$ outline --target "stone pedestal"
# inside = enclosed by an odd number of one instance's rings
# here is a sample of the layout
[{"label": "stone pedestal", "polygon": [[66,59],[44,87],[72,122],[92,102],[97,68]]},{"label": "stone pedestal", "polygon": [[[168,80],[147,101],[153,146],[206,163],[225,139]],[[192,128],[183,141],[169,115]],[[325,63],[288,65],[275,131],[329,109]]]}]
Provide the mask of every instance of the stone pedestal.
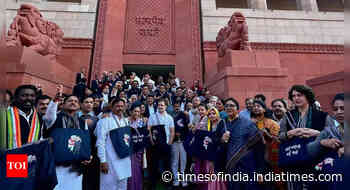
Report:
[{"label": "stone pedestal", "polygon": [[306,84],[310,86],[313,90],[316,96],[318,102],[319,101],[320,102],[322,110],[331,113],[332,109],[331,103],[334,97],[337,93],[343,93],[344,91],[345,73],[346,72],[342,71],[340,72],[332,73],[327,75],[310,79],[306,81]]},{"label": "stone pedestal", "polygon": [[207,85],[211,91],[219,95],[221,98],[234,97],[238,100],[240,104],[244,104],[244,99],[247,97],[252,97],[259,93],[263,92],[266,97],[268,102],[275,98],[285,97],[286,90],[288,87],[288,80],[287,69],[281,67],[279,55],[277,51],[235,51],[231,50],[226,52],[225,56],[219,59],[217,64],[218,72],[215,76],[208,80]]},{"label": "stone pedestal", "polygon": [[36,85],[40,83],[45,93],[46,91],[50,96],[54,96],[56,91],[56,86],[59,84],[64,84],[64,91],[70,93],[73,86],[74,85],[75,73],[53,60],[48,56],[43,56],[37,53],[31,49],[26,47],[9,47],[4,44],[0,45],[0,62],[2,66],[1,73],[6,78],[7,82],[6,89],[15,89],[18,85],[25,84],[32,84]]}]

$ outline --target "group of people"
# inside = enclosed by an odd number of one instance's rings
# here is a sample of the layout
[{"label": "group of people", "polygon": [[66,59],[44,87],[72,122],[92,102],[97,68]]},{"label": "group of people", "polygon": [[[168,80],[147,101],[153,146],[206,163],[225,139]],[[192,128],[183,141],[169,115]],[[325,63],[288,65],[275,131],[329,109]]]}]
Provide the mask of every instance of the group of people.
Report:
[{"label": "group of people", "polygon": [[[264,94],[259,94],[245,100],[245,109],[242,109],[237,100],[233,97],[222,99],[214,95],[207,89],[202,87],[199,81],[195,81],[191,86],[171,73],[165,78],[160,75],[157,81],[153,81],[150,74],[146,74],[140,79],[134,72],[128,76],[120,72],[104,72],[100,78],[96,76],[88,86],[85,72],[78,73],[72,94],[64,94],[62,85],[57,87],[56,97],[48,97],[40,87],[32,85],[21,85],[15,91],[13,96],[9,90],[4,93],[6,110],[1,112],[6,119],[1,120],[0,147],[3,150],[21,149],[24,145],[52,137],[56,129],[68,128],[88,131],[91,143],[91,158],[77,162],[55,163],[57,184],[53,186],[55,190],[78,189],[91,190],[133,190],[185,187],[190,186],[190,189],[216,190],[264,189],[291,190],[314,189],[317,185],[304,182],[267,182],[262,179],[246,182],[220,181],[184,181],[178,178],[178,173],[211,174],[220,172],[231,173],[242,172],[252,177],[254,172],[261,173],[273,172],[278,173],[285,171],[317,173],[324,159],[340,160],[344,154],[344,94],[338,93],[331,103],[333,109],[332,113],[323,112],[315,103],[315,95],[310,87],[303,85],[295,85],[290,88],[288,95],[289,102],[282,98],[273,100],[269,109]],[[126,127],[136,129],[147,128],[151,144],[126,156],[121,156],[113,143],[111,131]],[[304,154],[286,161],[282,147],[294,144],[299,143],[302,147],[299,152]],[[159,125],[164,127],[166,144],[157,146],[153,139],[152,127]],[[171,171],[175,177],[171,183],[162,184],[160,174],[165,171]],[[329,189],[336,188],[327,183]],[[209,148],[213,152],[206,152]],[[129,140],[124,136],[124,140]]]}]

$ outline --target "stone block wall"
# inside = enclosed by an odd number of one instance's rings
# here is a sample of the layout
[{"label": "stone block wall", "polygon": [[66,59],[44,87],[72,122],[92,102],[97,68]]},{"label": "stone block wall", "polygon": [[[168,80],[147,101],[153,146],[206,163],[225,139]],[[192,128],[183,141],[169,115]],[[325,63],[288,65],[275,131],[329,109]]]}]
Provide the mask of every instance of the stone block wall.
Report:
[{"label": "stone block wall", "polygon": [[94,27],[96,14],[97,4],[98,0],[83,0],[79,3],[69,2],[57,2],[45,0],[5,0],[6,4],[6,17],[7,23],[6,27],[7,29],[12,22],[17,13],[17,9],[24,3],[31,4],[39,8],[44,18],[57,24],[61,27],[65,34],[64,38],[83,38],[92,39],[93,37]]},{"label": "stone block wall", "polygon": [[296,0],[301,10],[267,10],[266,1],[248,0],[250,8],[248,9],[224,8],[216,8],[216,0],[202,0],[203,41],[215,41],[218,31],[227,24],[231,15],[236,11],[240,11],[245,15],[248,24],[249,38],[250,42],[281,43],[321,44],[344,44],[344,12],[319,12],[316,4],[315,8],[315,0]]}]

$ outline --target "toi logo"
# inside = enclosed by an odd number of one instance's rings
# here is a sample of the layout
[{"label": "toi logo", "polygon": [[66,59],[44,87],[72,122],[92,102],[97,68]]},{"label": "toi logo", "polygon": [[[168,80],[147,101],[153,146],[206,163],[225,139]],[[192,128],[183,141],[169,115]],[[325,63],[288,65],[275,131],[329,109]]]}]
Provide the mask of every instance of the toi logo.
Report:
[{"label": "toi logo", "polygon": [[28,158],[26,154],[8,154],[6,157],[6,177],[11,178],[24,178],[28,177]]}]

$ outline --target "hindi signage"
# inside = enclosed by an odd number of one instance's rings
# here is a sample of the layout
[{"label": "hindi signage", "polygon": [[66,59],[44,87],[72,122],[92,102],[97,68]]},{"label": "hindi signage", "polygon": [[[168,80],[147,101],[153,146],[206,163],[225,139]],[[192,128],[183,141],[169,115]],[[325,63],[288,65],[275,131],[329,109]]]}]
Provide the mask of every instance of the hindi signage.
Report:
[{"label": "hindi signage", "polygon": [[127,0],[127,11],[125,29],[124,53],[128,54],[129,53],[164,54],[175,54],[175,46],[174,23],[174,0]]}]

